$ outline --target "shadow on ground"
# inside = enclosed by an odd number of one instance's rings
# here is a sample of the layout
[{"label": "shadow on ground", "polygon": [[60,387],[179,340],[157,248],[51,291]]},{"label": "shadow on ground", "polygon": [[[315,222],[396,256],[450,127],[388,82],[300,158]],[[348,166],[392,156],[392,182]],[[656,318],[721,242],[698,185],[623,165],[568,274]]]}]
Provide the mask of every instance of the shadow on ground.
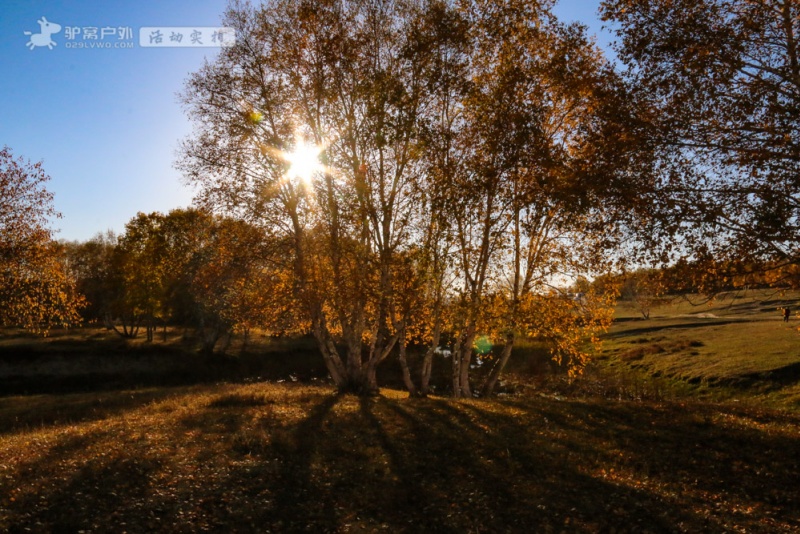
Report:
[{"label": "shadow on ground", "polygon": [[603,335],[604,339],[614,339],[638,336],[668,330],[687,330],[718,326],[722,326],[747,322],[747,319],[734,319],[718,320],[698,318],[696,319],[680,319],[674,322],[660,322],[657,324],[651,324],[654,322],[645,322],[651,325],[639,328],[634,328],[626,329]]},{"label": "shadow on ground", "polygon": [[293,385],[220,386],[128,406],[100,420],[69,426],[47,426],[39,432],[18,432],[0,439],[0,521],[0,531],[73,532],[80,530],[143,532],[612,532],[771,532],[799,530],[800,433],[797,416],[697,405],[559,401],[538,398],[501,401],[452,401],[440,399],[404,399],[400,393],[373,399],[334,396],[322,388]]}]

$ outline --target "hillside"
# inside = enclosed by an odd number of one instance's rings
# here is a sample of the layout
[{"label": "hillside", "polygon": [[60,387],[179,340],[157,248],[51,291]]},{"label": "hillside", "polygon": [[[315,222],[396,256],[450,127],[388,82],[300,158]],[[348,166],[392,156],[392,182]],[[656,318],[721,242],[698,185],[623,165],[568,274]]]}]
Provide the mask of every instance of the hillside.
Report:
[{"label": "hillside", "polygon": [[[800,315],[800,296],[795,293],[758,290],[723,294],[711,301],[695,296],[673,298],[653,309],[649,320],[643,320],[634,303],[621,302],[618,308],[615,324],[605,337],[600,357],[608,370],[634,370],[651,379],[663,378],[662,385],[680,384],[697,386],[690,393],[739,400],[753,399],[782,407],[800,409]],[[780,308],[790,306],[794,313],[788,323],[783,322]]]}]

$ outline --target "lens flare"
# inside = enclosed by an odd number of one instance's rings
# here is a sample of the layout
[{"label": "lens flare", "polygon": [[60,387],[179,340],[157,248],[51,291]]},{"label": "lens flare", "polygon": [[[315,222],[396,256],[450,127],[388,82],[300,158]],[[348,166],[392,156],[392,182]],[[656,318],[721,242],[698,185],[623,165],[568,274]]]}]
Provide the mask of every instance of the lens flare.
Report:
[{"label": "lens flare", "polygon": [[312,143],[306,143],[303,139],[298,139],[293,150],[285,155],[285,159],[290,165],[286,175],[290,178],[297,178],[306,184],[310,184],[314,174],[323,170],[323,167],[319,160],[319,156],[321,149]]},{"label": "lens flare", "polygon": [[488,336],[484,335],[475,340],[474,345],[475,350],[478,354],[483,355],[488,354],[492,349],[493,345],[490,338]]}]

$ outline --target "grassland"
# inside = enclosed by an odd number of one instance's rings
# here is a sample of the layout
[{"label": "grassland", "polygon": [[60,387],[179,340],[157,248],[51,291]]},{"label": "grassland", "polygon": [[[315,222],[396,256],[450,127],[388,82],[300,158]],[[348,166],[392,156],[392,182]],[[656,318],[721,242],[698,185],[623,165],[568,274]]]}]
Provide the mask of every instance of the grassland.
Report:
[{"label": "grassland", "polygon": [[800,477],[800,418],[795,414],[703,403],[647,403],[553,399],[538,396],[489,401],[414,400],[390,389],[374,400],[335,396],[327,387],[264,383],[245,385],[211,385],[57,396],[5,397],[0,402],[0,530],[11,532],[201,532],[423,532],[800,532],[800,506],[796,482]]},{"label": "grassland", "polygon": [[[682,389],[689,394],[714,398],[763,403],[782,408],[800,409],[800,317],[796,313],[800,308],[800,294],[758,290],[723,294],[711,301],[691,296],[672,299],[652,311],[650,320],[641,320],[634,303],[622,303],[617,311],[617,322],[606,337],[600,357],[605,363],[605,369],[618,372],[637,371],[639,375],[661,384],[663,389],[672,383],[674,392],[687,385],[698,387]],[[783,322],[780,309],[789,305],[795,312],[788,323]]]},{"label": "grassland", "polygon": [[232,346],[229,355],[205,360],[187,348],[180,332],[170,332],[166,343],[125,342],[99,330],[58,333],[45,341],[13,332],[0,341],[0,532],[800,532],[800,454],[799,317],[783,324],[777,307],[800,304],[799,295],[753,292],[727,295],[708,304],[680,298],[654,309],[649,320],[640,320],[634,306],[623,302],[596,362],[580,382],[545,376],[541,347],[526,342],[515,353],[504,395],[492,400],[410,399],[400,390],[386,388],[377,399],[335,395],[308,340],[279,341],[257,336],[248,347]]}]

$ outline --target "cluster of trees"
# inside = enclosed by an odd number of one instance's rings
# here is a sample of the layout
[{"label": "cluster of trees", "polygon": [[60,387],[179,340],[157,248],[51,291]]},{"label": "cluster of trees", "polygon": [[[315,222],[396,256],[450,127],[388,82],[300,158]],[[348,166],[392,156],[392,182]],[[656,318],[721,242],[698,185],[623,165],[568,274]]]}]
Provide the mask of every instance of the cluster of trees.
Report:
[{"label": "cluster of trees", "polygon": [[49,178],[39,163],[32,163],[22,158],[15,158],[8,146],[0,150],[0,304],[0,324],[16,324],[35,331],[47,332],[51,327],[76,323],[80,319],[76,311],[82,303],[82,299],[60,258],[49,227],[49,219],[59,217],[53,206],[53,195],[46,190],[45,185]]},{"label": "cluster of trees", "polygon": [[[619,35],[616,51],[625,71],[609,63],[580,25],[563,25],[552,13],[553,0],[270,0],[260,6],[232,1],[223,23],[237,29],[237,42],[189,78],[182,98],[195,131],[183,144],[179,166],[200,192],[199,209],[137,216],[117,241],[101,237],[65,251],[92,314],[114,320],[123,335],[133,335],[141,324],[151,339],[158,322],[192,324],[203,331],[210,351],[225,332],[259,327],[312,332],[334,383],[342,390],[369,393],[377,391],[377,367],[396,354],[411,395],[427,395],[434,353],[451,351],[453,395],[491,394],[519,336],[546,340],[563,368],[578,372],[586,358],[586,342],[609,324],[611,303],[619,289],[642,301],[643,313],[665,290],[663,273],[691,271],[691,288],[708,291],[741,283],[800,285],[800,64],[797,37],[800,27],[800,0],[603,0],[600,13]],[[80,298],[62,262],[50,260],[51,240],[42,223],[53,214],[41,169],[3,154],[2,192],[21,206],[42,207],[27,230],[13,222],[25,218],[1,205],[0,257],[6,301],[0,320],[33,325],[72,321]],[[470,369],[478,341],[489,337],[501,349],[484,384],[475,384]],[[623,283],[587,283],[626,263],[638,272]],[[32,176],[28,186],[11,187],[15,173]],[[30,250],[13,241],[19,235],[32,236]],[[53,306],[28,306],[34,300]]]},{"label": "cluster of trees", "polygon": [[198,332],[204,353],[212,353],[220,341],[237,332],[247,335],[253,327],[270,328],[274,331],[300,327],[290,317],[291,296],[281,294],[287,286],[284,266],[271,261],[278,256],[276,243],[268,243],[261,231],[243,221],[214,216],[196,209],[178,209],[165,215],[160,213],[139,214],[129,222],[121,236],[101,235],[83,243],[62,243],[68,268],[87,303],[82,312],[87,321],[101,321],[124,337],[134,338],[143,328],[148,341],[153,341],[158,326],[184,326]]},{"label": "cluster of trees", "polygon": [[[635,104],[622,81],[579,25],[562,25],[551,13],[552,3],[517,0],[424,1],[323,0],[299,2],[273,1],[259,7],[233,3],[224,23],[237,29],[238,41],[190,78],[183,97],[196,134],[184,143],[180,167],[200,189],[204,205],[255,224],[278,241],[289,243],[294,290],[332,377],[340,389],[369,393],[377,390],[376,367],[396,350],[404,366],[407,345],[427,346],[421,376],[405,368],[406,384],[413,394],[426,394],[431,358],[446,331],[451,340],[453,395],[473,396],[470,370],[477,337],[490,334],[504,349],[482,391],[489,395],[519,335],[546,338],[565,367],[578,370],[584,362],[583,340],[608,322],[608,296],[586,293],[579,300],[552,289],[580,274],[589,276],[607,267],[610,257],[603,252],[616,242],[640,199],[631,193],[647,188],[648,173],[638,171]],[[316,145],[322,169],[302,180],[287,174],[298,146]]]}]

